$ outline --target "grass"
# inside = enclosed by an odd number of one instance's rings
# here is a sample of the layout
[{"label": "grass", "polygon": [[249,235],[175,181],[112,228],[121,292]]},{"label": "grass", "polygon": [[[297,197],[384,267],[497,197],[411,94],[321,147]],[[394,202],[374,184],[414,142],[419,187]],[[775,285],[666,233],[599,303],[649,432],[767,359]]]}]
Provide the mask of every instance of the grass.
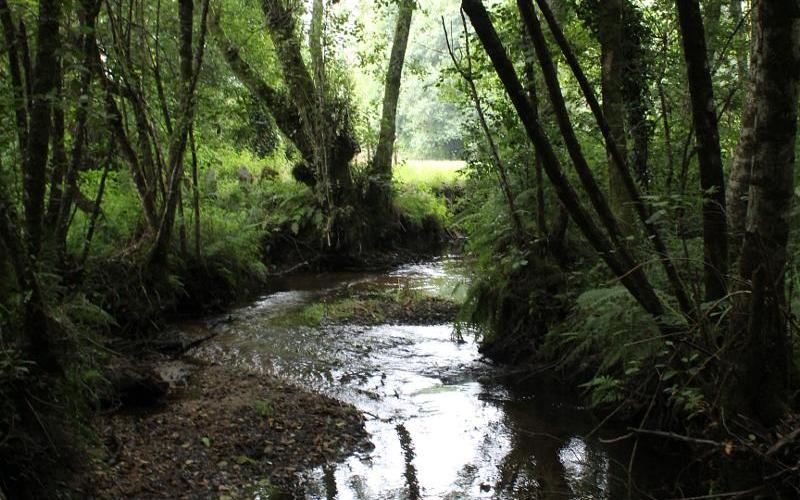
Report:
[{"label": "grass", "polygon": [[396,180],[402,183],[409,184],[424,188],[431,188],[440,186],[446,184],[454,184],[462,181],[462,176],[460,172],[465,166],[465,162],[461,161],[433,160],[404,160],[395,168],[394,175]]},{"label": "grass", "polygon": [[461,171],[465,166],[464,161],[432,160],[403,160],[394,168],[394,177],[397,193],[395,203],[400,212],[405,214],[419,226],[427,216],[433,216],[443,224],[449,219],[447,205],[442,194],[449,187],[459,185],[462,181]]}]

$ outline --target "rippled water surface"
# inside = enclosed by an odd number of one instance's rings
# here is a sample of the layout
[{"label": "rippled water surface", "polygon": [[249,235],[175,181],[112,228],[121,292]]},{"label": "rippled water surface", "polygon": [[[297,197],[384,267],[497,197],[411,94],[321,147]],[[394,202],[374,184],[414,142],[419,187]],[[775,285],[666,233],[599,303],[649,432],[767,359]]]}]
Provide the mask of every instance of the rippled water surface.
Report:
[{"label": "rippled water surface", "polygon": [[358,289],[415,290],[443,297],[461,297],[466,283],[457,259],[443,258],[426,264],[405,266],[388,273],[349,273],[306,275],[290,278],[283,288],[203,326],[220,329],[222,333],[193,353],[199,357],[285,377],[306,387],[353,404],[365,413],[374,449],[354,455],[342,463],[325,466],[306,475],[308,498],[368,499],[465,498],[537,499],[542,498],[625,498],[634,478],[641,484],[658,475],[658,465],[641,453],[627,477],[629,450],[605,447],[596,437],[584,439],[598,423],[553,384],[534,380],[520,381],[483,362],[474,341],[454,342],[452,324],[429,326],[402,325],[309,327],[287,322],[286,318],[310,304],[348,296]]}]

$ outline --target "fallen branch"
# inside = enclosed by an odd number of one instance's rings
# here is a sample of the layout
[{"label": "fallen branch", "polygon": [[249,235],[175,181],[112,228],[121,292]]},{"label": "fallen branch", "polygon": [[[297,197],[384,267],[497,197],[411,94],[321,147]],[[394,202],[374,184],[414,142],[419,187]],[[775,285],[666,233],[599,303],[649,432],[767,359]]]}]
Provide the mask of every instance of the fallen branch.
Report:
[{"label": "fallen branch", "polygon": [[694,444],[698,444],[722,448],[726,447],[725,443],[699,438],[677,434],[672,432],[660,431],[629,427],[628,430],[634,433],[654,436],[671,439]]},{"label": "fallen branch", "polygon": [[297,264],[287,269],[285,269],[276,273],[268,273],[267,276],[270,277],[281,277],[292,273],[304,267],[310,267],[310,261],[304,261]]},{"label": "fallen branch", "polygon": [[800,426],[790,433],[784,436],[778,441],[765,453],[768,458],[776,453],[785,446],[795,441],[800,435]]}]

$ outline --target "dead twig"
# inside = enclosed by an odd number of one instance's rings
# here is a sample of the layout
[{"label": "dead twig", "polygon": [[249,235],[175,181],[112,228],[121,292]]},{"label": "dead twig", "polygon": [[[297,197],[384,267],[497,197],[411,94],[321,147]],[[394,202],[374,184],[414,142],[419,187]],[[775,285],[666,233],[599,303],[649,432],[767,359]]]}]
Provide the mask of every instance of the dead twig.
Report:
[{"label": "dead twig", "polygon": [[628,427],[628,430],[637,434],[650,435],[690,443],[717,447],[721,448],[725,447],[725,443],[715,441],[706,439],[692,437],[670,432]]}]

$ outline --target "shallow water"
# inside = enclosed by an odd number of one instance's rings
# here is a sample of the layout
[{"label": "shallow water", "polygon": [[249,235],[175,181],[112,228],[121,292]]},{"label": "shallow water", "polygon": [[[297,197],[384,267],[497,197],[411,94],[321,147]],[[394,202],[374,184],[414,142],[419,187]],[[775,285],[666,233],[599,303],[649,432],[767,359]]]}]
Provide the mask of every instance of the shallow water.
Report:
[{"label": "shallow water", "polygon": [[284,377],[299,384],[355,405],[365,414],[374,449],[356,454],[344,461],[309,472],[305,477],[307,498],[369,499],[466,498],[532,499],[567,498],[627,498],[631,488],[648,488],[659,481],[662,464],[640,451],[628,475],[629,450],[603,445],[597,437],[585,439],[598,422],[554,383],[534,380],[520,381],[483,361],[474,341],[454,342],[452,325],[423,326],[405,325],[306,327],[285,321],[304,306],[350,295],[357,290],[415,290],[443,297],[462,297],[466,281],[456,258],[443,258],[425,264],[409,265],[387,273],[333,273],[297,276],[285,281],[281,290],[222,316],[192,327],[219,330],[221,334],[192,353],[198,357]]}]

